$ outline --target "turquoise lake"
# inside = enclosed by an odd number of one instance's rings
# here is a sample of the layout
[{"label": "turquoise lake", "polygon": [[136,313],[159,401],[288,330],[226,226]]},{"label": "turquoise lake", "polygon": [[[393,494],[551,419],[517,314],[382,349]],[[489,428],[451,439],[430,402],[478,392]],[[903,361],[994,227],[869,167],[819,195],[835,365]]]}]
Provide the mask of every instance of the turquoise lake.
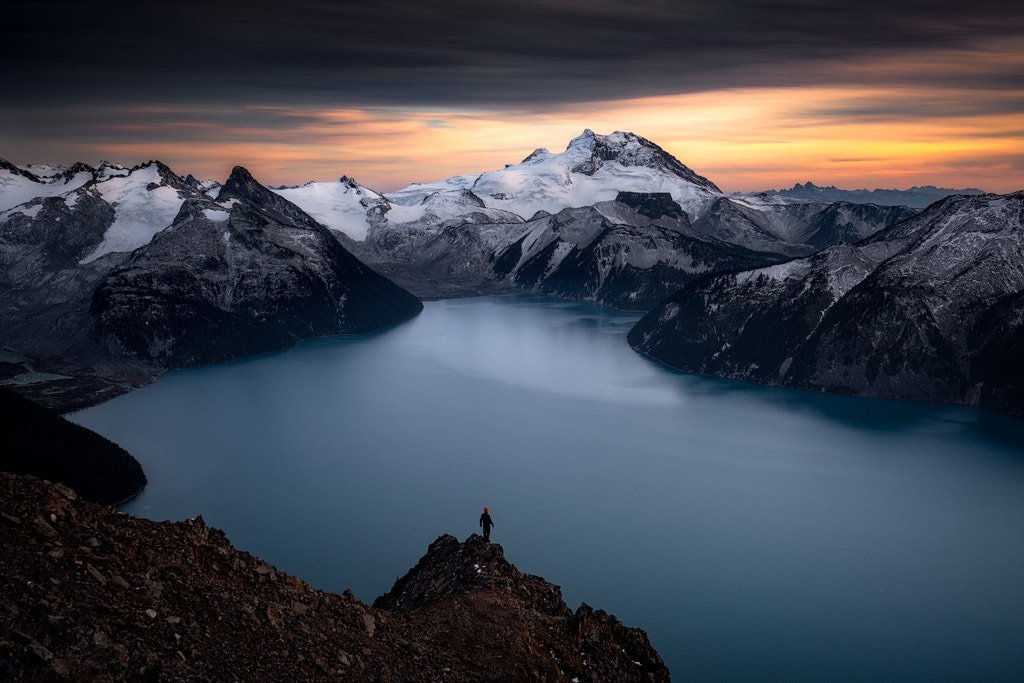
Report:
[{"label": "turquoise lake", "polygon": [[157,520],[202,517],[239,547],[329,592],[350,589],[367,604],[391,587],[443,532],[466,539],[486,505],[495,522],[491,537],[519,569],[559,584],[571,609],[584,602],[645,630],[678,681],[1024,680],[1024,422],[969,408],[867,400],[775,389],[675,372],[632,352],[624,337],[639,316],[589,304],[526,295],[428,302],[418,318],[379,334],[311,340],[289,351],[208,367],[171,372],[146,388],[70,417],[126,447],[142,462],[151,483],[122,510]]}]

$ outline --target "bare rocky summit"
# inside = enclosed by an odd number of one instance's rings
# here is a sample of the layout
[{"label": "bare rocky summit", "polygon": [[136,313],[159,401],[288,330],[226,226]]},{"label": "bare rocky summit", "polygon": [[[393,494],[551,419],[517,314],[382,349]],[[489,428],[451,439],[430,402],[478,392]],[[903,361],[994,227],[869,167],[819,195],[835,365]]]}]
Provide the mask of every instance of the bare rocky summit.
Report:
[{"label": "bare rocky summit", "polygon": [[669,681],[669,672],[641,630],[623,626],[616,618],[583,605],[574,613],[567,608],[556,585],[519,571],[504,559],[501,547],[474,535],[462,544],[448,534],[437,539],[420,562],[372,607],[347,592],[342,595],[323,592],[232,546],[221,531],[205,525],[201,518],[176,523],[148,521],[83,501],[71,489],[34,478],[0,473],[0,679],[12,681],[260,681]]}]

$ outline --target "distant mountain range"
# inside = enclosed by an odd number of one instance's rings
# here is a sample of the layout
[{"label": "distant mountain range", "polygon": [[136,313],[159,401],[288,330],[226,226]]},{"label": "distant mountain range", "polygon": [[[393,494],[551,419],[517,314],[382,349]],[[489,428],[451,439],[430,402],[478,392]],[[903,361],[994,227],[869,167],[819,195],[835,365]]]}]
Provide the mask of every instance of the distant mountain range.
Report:
[{"label": "distant mountain range", "polygon": [[874,189],[842,190],[833,186],[823,187],[817,186],[810,181],[804,184],[796,183],[791,189],[777,190],[768,190],[761,192],[743,194],[742,196],[780,196],[801,199],[834,202],[842,201],[859,204],[874,204],[886,206],[907,206],[920,209],[951,195],[974,195],[985,194],[981,189],[969,188],[960,190],[930,186],[912,187],[906,190],[886,189]]},{"label": "distant mountain range", "polygon": [[422,297],[529,290],[594,301],[628,309],[645,311],[683,284],[705,273],[778,262],[793,255],[804,255],[840,240],[854,241],[916,213],[913,209],[803,200],[777,196],[737,197],[724,194],[713,182],[691,170],[653,142],[627,131],[601,136],[587,129],[558,154],[539,148],[522,161],[494,171],[458,176],[385,194],[377,193],[349,179],[274,190],[346,237],[345,244],[360,258]]},{"label": "distant mountain range", "polygon": [[[601,136],[587,129],[558,154],[540,148],[517,164],[380,194],[343,175],[337,182],[266,188],[240,167],[223,183],[177,174],[157,160],[131,169],[104,161],[97,167],[16,166],[0,160],[0,349],[0,381],[61,408],[79,407],[151,380],[166,368],[213,362],[289,346],[306,337],[374,330],[414,316],[422,306],[416,298],[503,292],[539,292],[650,313],[629,338],[636,348],[678,368],[763,382],[867,395],[964,402],[1021,413],[1019,392],[991,372],[1020,348],[1018,310],[1020,260],[995,258],[986,247],[1015,251],[1018,195],[951,195],[924,210],[881,204],[884,191],[871,191],[876,203],[849,201],[860,194],[807,185],[776,193],[731,196],[650,141],[627,131]],[[912,248],[916,235],[935,229],[945,261]],[[865,288],[892,269],[897,255],[906,266],[865,300]],[[899,194],[908,204],[923,196],[953,191],[917,187]],[[859,321],[855,327],[823,328],[832,318]],[[842,315],[847,301],[869,302]],[[892,303],[933,291],[935,298]],[[888,316],[876,321],[863,308]]]}]

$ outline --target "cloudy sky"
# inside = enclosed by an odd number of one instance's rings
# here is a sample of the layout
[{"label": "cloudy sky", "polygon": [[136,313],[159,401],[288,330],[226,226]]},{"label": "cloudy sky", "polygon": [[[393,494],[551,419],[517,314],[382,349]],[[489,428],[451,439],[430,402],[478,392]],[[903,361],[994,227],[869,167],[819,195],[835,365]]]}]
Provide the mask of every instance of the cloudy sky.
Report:
[{"label": "cloudy sky", "polygon": [[0,156],[18,164],[163,160],[179,172],[223,180],[235,164],[245,165],[267,184],[293,184],[348,175],[379,191],[515,163],[540,146],[559,151],[586,127],[603,134],[626,129],[651,139],[727,191],[778,188],[809,180],[850,189],[930,184],[1002,192],[1024,189],[1024,14],[1018,1],[866,0],[855,2],[727,0],[424,0],[332,0],[165,2],[11,0],[5,3],[0,45],[4,68],[0,98]]}]

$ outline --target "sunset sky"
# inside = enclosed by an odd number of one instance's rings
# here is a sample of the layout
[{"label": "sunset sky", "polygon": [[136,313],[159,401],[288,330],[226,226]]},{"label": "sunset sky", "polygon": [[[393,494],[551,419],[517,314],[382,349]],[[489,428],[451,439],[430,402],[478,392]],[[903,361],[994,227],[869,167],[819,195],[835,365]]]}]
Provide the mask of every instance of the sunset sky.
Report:
[{"label": "sunset sky", "polygon": [[658,0],[331,1],[321,0],[156,3],[13,0],[5,4],[0,45],[4,66],[0,104],[0,157],[18,164],[115,161],[128,165],[159,158],[180,173],[224,180],[233,165],[244,165],[267,184],[296,184],[348,175],[380,192],[518,162],[539,146],[558,152],[587,127],[602,134],[624,129],[649,138],[728,192],[780,188],[807,181],[849,189],[925,185],[1007,192],[1024,189],[1024,14],[1018,1],[866,0],[856,3]]}]

